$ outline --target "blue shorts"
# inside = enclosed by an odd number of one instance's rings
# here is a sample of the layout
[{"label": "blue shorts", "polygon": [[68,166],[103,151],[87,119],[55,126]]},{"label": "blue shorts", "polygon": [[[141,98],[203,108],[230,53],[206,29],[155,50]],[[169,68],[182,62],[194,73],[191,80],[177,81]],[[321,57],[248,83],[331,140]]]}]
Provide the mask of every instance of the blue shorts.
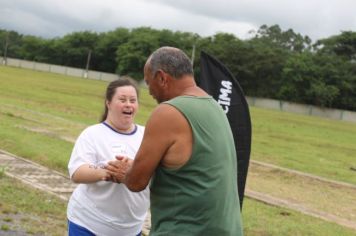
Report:
[{"label": "blue shorts", "polygon": [[96,235],[87,229],[68,220],[68,236],[94,236]]},{"label": "blue shorts", "polygon": [[[96,236],[96,235],[87,229],[68,220],[68,236]],[[140,233],[136,235],[139,236],[141,236],[141,231]]]}]

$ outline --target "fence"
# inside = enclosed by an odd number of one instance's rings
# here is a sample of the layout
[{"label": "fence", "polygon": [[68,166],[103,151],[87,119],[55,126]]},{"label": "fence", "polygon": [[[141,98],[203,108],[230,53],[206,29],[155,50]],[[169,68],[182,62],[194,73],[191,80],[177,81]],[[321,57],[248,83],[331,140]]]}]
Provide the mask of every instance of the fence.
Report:
[{"label": "fence", "polygon": [[7,58],[6,63],[3,58],[4,57],[0,57],[0,63],[4,65],[34,70],[38,71],[55,73],[65,75],[85,78],[92,79],[107,81],[112,81],[119,78],[119,75],[115,74],[108,73],[96,71],[77,68],[62,66],[36,62],[11,58]]},{"label": "fence", "polygon": [[262,98],[250,97],[246,97],[247,101],[250,106],[272,109],[294,113],[306,115],[316,116],[333,119],[341,120],[345,121],[356,122],[356,112],[344,110],[336,109],[323,108],[311,105],[300,104],[284,101],[270,99]]},{"label": "fence", "polygon": [[[250,106],[273,109],[294,113],[315,116],[353,122],[356,122],[356,112],[349,111],[345,110],[323,108],[311,105],[300,104],[270,99],[263,98],[247,97],[247,101]],[[115,74],[89,70],[87,71],[84,69],[54,65],[23,60],[10,58],[7,58],[6,65],[9,66],[24,68],[38,71],[49,72],[72,76],[99,80],[110,81],[117,79],[119,76]],[[5,64],[3,59],[4,58],[0,57],[0,63]]]}]

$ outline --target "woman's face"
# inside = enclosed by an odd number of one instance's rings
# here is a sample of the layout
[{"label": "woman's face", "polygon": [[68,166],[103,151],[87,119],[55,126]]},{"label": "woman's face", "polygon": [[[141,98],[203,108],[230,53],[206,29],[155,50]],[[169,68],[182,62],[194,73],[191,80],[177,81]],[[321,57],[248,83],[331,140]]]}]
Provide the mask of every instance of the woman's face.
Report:
[{"label": "woman's face", "polygon": [[107,101],[106,104],[108,108],[108,116],[112,117],[114,119],[121,124],[126,125],[131,124],[134,122],[134,118],[137,112],[138,108],[138,99],[136,91],[134,87],[132,86],[123,86],[121,87],[117,87],[111,101]]}]

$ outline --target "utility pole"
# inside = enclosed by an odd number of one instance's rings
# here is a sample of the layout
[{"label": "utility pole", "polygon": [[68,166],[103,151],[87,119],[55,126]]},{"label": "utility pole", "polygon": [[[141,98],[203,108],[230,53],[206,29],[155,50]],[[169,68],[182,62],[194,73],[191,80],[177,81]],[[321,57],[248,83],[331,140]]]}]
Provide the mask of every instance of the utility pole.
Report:
[{"label": "utility pole", "polygon": [[6,37],[6,39],[4,47],[4,54],[3,61],[3,65],[7,65],[7,53],[9,42],[8,43],[9,39],[9,32],[7,32]]},{"label": "utility pole", "polygon": [[88,53],[86,67],[85,73],[84,77],[87,78],[88,76],[89,66],[91,58],[91,54],[92,50],[90,49]]},{"label": "utility pole", "polygon": [[195,51],[195,44],[193,44],[192,54],[191,58],[191,62],[192,66],[194,65]]}]

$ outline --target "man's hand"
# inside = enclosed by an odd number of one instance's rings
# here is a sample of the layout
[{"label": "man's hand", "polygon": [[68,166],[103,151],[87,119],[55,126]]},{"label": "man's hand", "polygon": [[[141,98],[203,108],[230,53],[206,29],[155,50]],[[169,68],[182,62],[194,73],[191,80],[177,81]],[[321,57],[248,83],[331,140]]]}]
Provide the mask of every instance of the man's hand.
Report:
[{"label": "man's hand", "polygon": [[125,179],[127,171],[131,168],[133,161],[127,157],[121,156],[116,156],[116,160],[110,161],[108,163],[106,167],[105,168],[109,173],[111,175],[111,179],[113,182],[120,183],[125,183]]}]

